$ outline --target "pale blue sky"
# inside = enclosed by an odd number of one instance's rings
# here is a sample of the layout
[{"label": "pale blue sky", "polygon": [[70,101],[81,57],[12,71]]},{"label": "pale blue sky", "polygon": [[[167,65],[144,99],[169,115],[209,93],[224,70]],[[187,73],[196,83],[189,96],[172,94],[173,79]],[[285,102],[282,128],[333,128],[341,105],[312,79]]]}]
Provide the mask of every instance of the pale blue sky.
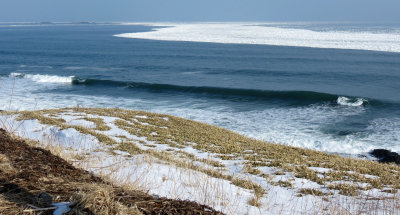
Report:
[{"label": "pale blue sky", "polygon": [[400,0],[118,0],[114,1],[110,0],[0,0],[0,22],[45,21],[346,21],[369,22],[400,22]]}]

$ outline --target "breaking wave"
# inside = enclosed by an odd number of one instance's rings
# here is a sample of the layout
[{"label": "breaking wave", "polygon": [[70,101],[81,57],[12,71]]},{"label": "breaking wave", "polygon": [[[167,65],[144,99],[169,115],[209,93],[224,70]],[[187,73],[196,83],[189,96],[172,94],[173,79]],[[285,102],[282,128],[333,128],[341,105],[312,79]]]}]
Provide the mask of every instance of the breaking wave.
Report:
[{"label": "breaking wave", "polygon": [[360,98],[350,98],[342,96],[340,96],[339,98],[338,96],[337,103],[340,105],[347,106],[351,106],[355,107],[357,106],[361,106],[367,102],[367,100]]},{"label": "breaking wave", "polygon": [[36,82],[51,83],[70,83],[72,84],[75,77],[73,76],[66,77],[64,76],[48,75],[32,74],[16,73],[12,73],[11,72],[10,77],[24,78],[29,79]]}]

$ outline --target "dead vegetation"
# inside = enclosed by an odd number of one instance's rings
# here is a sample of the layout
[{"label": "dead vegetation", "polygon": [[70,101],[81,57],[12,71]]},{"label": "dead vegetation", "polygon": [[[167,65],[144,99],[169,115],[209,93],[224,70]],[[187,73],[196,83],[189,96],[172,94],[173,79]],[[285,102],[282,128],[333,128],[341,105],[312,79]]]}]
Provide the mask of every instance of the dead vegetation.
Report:
[{"label": "dead vegetation", "polygon": [[64,160],[43,149],[30,146],[24,141],[11,138],[4,130],[0,129],[0,214],[51,214],[55,207],[49,207],[49,201],[43,201],[43,196],[51,196],[50,202],[73,202],[74,206],[72,211],[68,214],[193,214],[221,214],[208,207],[189,201],[174,200],[163,198],[156,198],[141,191],[127,189],[115,186],[88,172],[74,167]]},{"label": "dead vegetation", "polygon": [[[127,152],[131,155],[146,154],[181,168],[193,169],[213,177],[231,181],[236,186],[250,190],[254,193],[254,197],[248,200],[248,204],[259,207],[261,198],[268,193],[266,188],[257,183],[262,179],[266,181],[271,185],[283,187],[287,189],[298,189],[298,197],[310,195],[323,198],[336,194],[364,198],[361,193],[378,189],[383,194],[395,194],[400,187],[400,167],[392,164],[384,164],[366,160],[347,158],[332,154],[282,145],[269,143],[248,138],[231,131],[202,123],[167,115],[128,110],[99,108],[66,108],[62,109],[32,111],[10,112],[6,114],[15,114],[18,120],[30,120],[37,119],[40,123],[57,126],[61,129],[73,128],[82,133],[92,135],[112,149]],[[128,134],[111,137],[106,135],[101,131],[107,131],[111,129],[101,117],[113,117],[117,119],[113,121],[113,125],[135,137],[143,137],[147,141],[131,139]],[[86,120],[95,123],[96,128],[90,128],[69,124],[62,118],[63,114],[82,117]],[[314,188],[298,188],[294,182],[298,179],[304,179],[319,185]],[[241,175],[233,175],[229,173],[229,162],[234,162],[242,167]],[[199,153],[207,153],[209,158],[201,158],[185,149],[192,149]],[[269,168],[268,173],[263,170]],[[158,147],[164,149],[159,151]],[[394,206],[395,211],[398,206]]]},{"label": "dead vegetation", "polygon": [[[219,177],[230,180],[232,179],[219,171],[224,165],[217,161],[203,160],[204,164],[214,167],[206,169],[181,163],[173,154],[177,153],[190,161],[201,161],[194,156],[179,149],[191,147],[201,152],[210,153],[224,160],[234,160],[243,159],[246,163],[244,171],[250,174],[259,175],[263,173],[258,167],[266,166],[275,168],[277,173],[281,172],[292,173],[298,178],[304,178],[326,187],[335,182],[344,180],[355,183],[363,183],[368,184],[361,189],[366,190],[374,188],[381,189],[400,189],[400,167],[392,164],[383,164],[365,160],[346,158],[332,154],[282,145],[268,143],[248,138],[228,130],[221,128],[172,116],[131,110],[97,108],[61,109],[34,111],[23,111],[18,113],[18,120],[36,119],[44,124],[55,125],[62,129],[73,128],[82,133],[95,136],[101,142],[113,146],[117,149],[134,154],[143,153],[149,153],[161,159],[172,161],[188,167],[206,172],[214,177]],[[88,114],[97,116],[116,117],[114,124],[118,127],[138,137],[145,137],[154,144],[143,150],[136,142],[124,141],[120,143],[98,131],[108,130],[109,128],[101,118],[85,118],[96,124],[96,129],[91,129],[80,126],[69,125],[59,116],[63,113]],[[152,150],[158,144],[170,146],[171,153]],[[342,194],[352,195],[345,186],[337,187],[331,186],[329,188],[343,190]],[[310,167],[326,168],[331,170],[326,173],[320,173]],[[354,190],[360,190],[360,187],[355,187]],[[281,183],[286,188],[287,184]]]},{"label": "dead vegetation", "polygon": [[127,206],[119,202],[114,189],[112,186],[106,185],[91,184],[83,189],[87,191],[81,191],[75,194],[71,199],[72,202],[76,202],[77,205],[74,207],[72,213],[78,213],[87,209],[97,215],[108,215],[121,214],[140,215],[142,214],[136,206],[132,207]]},{"label": "dead vegetation", "polygon": [[107,131],[111,129],[104,121],[102,118],[85,117],[83,119],[87,121],[89,121],[95,123],[96,127],[93,129],[97,130],[102,131]]}]

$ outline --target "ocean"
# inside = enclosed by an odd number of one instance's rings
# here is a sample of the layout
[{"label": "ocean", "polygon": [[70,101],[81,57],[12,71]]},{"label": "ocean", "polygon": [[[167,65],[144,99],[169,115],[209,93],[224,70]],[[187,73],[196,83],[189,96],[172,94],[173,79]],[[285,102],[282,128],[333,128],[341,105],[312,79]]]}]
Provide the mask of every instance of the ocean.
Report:
[{"label": "ocean", "polygon": [[69,107],[103,107],[132,109],[169,114],[203,122],[226,128],[255,139],[346,155],[360,155],[376,148],[383,148],[400,152],[400,25],[391,24],[317,23],[160,23],[147,24],[111,23],[84,24],[62,23],[55,24],[15,23],[0,23],[0,110],[28,110]]}]

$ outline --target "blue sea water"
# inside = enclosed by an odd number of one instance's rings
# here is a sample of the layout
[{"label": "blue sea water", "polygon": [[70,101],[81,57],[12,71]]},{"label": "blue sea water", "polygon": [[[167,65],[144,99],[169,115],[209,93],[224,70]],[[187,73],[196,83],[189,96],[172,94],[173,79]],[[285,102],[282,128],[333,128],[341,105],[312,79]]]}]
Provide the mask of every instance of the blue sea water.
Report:
[{"label": "blue sea water", "polygon": [[[72,24],[20,25],[0,24],[0,109],[30,110],[35,109],[79,106],[92,107],[115,107],[165,113],[212,124],[230,129],[253,138],[279,143],[337,153],[360,154],[375,148],[386,148],[400,152],[400,53],[359,50],[240,44],[227,44],[136,39],[114,37],[115,34],[152,31],[152,26],[107,24]],[[325,31],[337,28],[342,31],[351,27],[351,31],[378,31],[399,32],[400,27],[392,26],[351,25],[347,26],[334,24],[294,25],[285,24],[278,26]]]}]

